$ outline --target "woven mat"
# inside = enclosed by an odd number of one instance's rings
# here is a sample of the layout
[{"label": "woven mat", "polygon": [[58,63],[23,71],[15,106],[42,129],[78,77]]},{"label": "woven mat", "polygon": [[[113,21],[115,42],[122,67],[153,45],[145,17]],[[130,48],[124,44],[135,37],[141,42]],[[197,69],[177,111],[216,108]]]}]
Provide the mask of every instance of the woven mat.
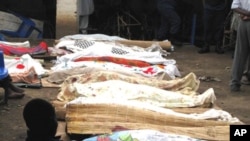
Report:
[{"label": "woven mat", "polygon": [[112,133],[112,130],[119,126],[129,129],[135,129],[133,130],[144,129],[150,129],[157,130],[163,132],[170,133],[174,133],[182,135],[186,135],[195,138],[210,140],[229,140],[229,123],[221,121],[193,119],[175,116],[148,110],[144,109],[140,109],[128,106],[115,105],[101,104],[81,104],[83,105],[75,104],[69,104],[66,109],[66,115],[67,129],[68,133],[81,134],[97,134]]}]

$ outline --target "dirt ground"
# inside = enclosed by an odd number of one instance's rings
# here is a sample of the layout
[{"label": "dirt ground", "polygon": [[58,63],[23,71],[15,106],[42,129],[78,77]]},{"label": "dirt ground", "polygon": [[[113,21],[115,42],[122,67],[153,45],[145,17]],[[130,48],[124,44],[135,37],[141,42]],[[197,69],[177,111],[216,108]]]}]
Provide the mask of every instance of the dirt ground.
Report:
[{"label": "dirt ground", "polygon": [[[231,71],[232,59],[232,51],[228,50],[225,54],[220,55],[213,52],[206,54],[198,54],[197,52],[198,48],[193,46],[187,45],[188,46],[176,47],[174,52],[173,52],[166,58],[172,58],[176,60],[178,67],[180,71],[183,76],[193,71],[198,77],[203,76],[208,76],[217,78],[221,80],[220,82],[214,81],[207,82],[201,81],[201,85],[199,91],[202,92],[209,88],[214,88],[216,95],[217,99],[216,104],[223,109],[229,112],[234,116],[238,117],[242,121],[247,124],[250,124],[250,117],[249,119],[250,111],[248,105],[249,105],[250,97],[249,90],[250,92],[250,87],[245,85],[242,86],[242,91],[235,93],[230,92],[229,85]],[[54,100],[58,92],[58,88],[42,88],[40,89],[24,88],[26,91],[26,95],[23,99],[17,100],[9,100],[8,106],[0,106],[0,139],[4,141],[17,141],[24,140],[26,136],[26,127],[22,115],[23,108],[26,103],[33,98],[43,98],[49,100]],[[4,97],[2,90],[0,93],[0,98]]]},{"label": "dirt ground", "polygon": [[[183,77],[190,72],[194,72],[198,77],[203,76],[208,76],[215,77],[221,80],[220,82],[214,81],[207,82],[201,81],[199,92],[203,92],[209,88],[214,88],[216,95],[217,99],[216,104],[224,110],[230,112],[232,115],[237,117],[246,124],[250,124],[250,117],[249,119],[250,111],[248,106],[250,99],[250,86],[242,85],[242,92],[232,93],[230,92],[229,85],[231,71],[232,59],[232,51],[228,50],[225,54],[219,55],[213,52],[206,54],[198,54],[197,52],[198,48],[190,45],[180,47],[176,47],[174,52],[173,52],[166,58],[175,59],[177,62],[178,67]],[[24,141],[26,136],[26,127],[23,118],[22,113],[24,106],[27,102],[33,98],[42,98],[50,101],[55,100],[58,90],[57,88],[42,88],[40,89],[24,88],[26,91],[26,95],[23,99],[17,100],[9,100],[8,106],[0,106],[0,141]],[[60,21],[58,25],[57,32],[57,38],[67,35],[72,34],[76,31],[74,23],[69,24],[67,17],[61,17],[66,21]],[[0,89],[0,99],[4,98],[3,97],[3,91],[4,90]]]}]

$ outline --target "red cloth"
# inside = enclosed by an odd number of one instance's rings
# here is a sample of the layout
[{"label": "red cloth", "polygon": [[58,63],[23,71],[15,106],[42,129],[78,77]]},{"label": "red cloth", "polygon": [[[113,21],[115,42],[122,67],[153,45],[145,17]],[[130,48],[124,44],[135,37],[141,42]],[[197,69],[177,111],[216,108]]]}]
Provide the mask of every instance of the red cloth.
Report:
[{"label": "red cloth", "polygon": [[25,54],[29,54],[44,53],[48,52],[48,47],[47,43],[42,41],[38,46],[33,47],[29,48],[25,47],[14,47],[10,45],[2,44],[0,42],[0,50],[2,50],[5,55],[11,55],[9,56],[15,55],[20,56]]},{"label": "red cloth", "polygon": [[131,66],[142,67],[146,67],[151,66],[151,64],[144,61],[137,60],[127,59],[115,57],[107,56],[103,56],[101,57],[81,57],[74,60],[75,62],[84,61],[102,61],[111,62],[113,63],[126,65]]}]

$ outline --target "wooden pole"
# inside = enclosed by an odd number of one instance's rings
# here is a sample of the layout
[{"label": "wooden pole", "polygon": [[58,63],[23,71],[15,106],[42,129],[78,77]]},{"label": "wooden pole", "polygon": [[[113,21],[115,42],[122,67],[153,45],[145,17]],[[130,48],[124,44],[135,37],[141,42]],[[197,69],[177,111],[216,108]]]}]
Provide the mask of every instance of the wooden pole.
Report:
[{"label": "wooden pole", "polygon": [[165,50],[171,49],[171,45],[172,46],[170,41],[151,41],[135,40],[116,40],[116,42],[130,46],[131,46],[135,45],[133,46],[145,47],[143,48],[149,47],[153,44],[155,43],[160,45],[163,49],[167,49]]}]

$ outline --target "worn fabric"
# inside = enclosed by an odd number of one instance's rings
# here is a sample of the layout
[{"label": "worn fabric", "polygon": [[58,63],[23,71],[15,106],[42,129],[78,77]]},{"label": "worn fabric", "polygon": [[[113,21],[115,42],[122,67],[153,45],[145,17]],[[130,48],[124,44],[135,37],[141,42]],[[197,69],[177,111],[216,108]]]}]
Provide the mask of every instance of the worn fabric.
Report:
[{"label": "worn fabric", "polygon": [[83,40],[94,41],[92,40],[99,41],[112,41],[127,40],[127,39],[117,36],[110,36],[105,34],[97,33],[95,34],[89,34],[85,35],[81,34],[69,35],[67,35],[59,39],[59,43],[60,41],[69,40]]},{"label": "worn fabric", "polygon": [[7,68],[10,75],[14,75],[29,74],[33,74],[38,76],[41,75],[45,74],[47,71],[38,60],[33,59],[29,54],[25,54],[19,57],[13,57],[5,56],[5,61],[4,59],[5,65],[6,69]]},{"label": "worn fabric", "polygon": [[243,75],[243,73],[245,69],[246,64],[250,61],[249,57],[250,55],[250,21],[246,21],[240,20],[239,25],[237,32],[236,46],[235,51],[233,63],[232,68],[231,81],[231,85],[241,86],[241,82],[240,81]]},{"label": "worn fabric", "polygon": [[34,47],[27,48],[26,46],[24,47],[17,47],[15,46],[2,43],[0,43],[0,50],[2,50],[3,51],[5,55],[16,56],[20,56],[26,54],[35,54],[44,53],[48,52],[48,46],[46,42],[40,42],[39,45],[38,45]]},{"label": "worn fabric", "polygon": [[16,83],[35,84],[40,84],[40,78],[39,76],[43,75],[48,72],[47,71],[38,60],[33,59],[29,54],[25,54],[19,57],[9,56],[5,55],[5,59],[4,60],[5,66],[8,70],[9,74],[11,77],[13,82]]},{"label": "worn fabric", "polygon": [[86,61],[98,61],[111,62],[115,63],[120,64],[131,66],[143,67],[147,67],[151,66],[151,64],[143,61],[138,60],[128,59],[116,57],[107,56],[103,56],[101,57],[81,57],[74,60],[75,62]]},{"label": "worn fabric", "polygon": [[79,21],[79,33],[83,34],[87,34],[87,30],[89,23],[89,16],[87,15],[88,16],[84,15],[80,15],[78,18],[80,19],[78,19]]},{"label": "worn fabric", "polygon": [[[204,16],[204,40],[206,44],[210,45],[214,42],[218,45],[220,46],[222,43],[222,41],[224,33],[224,23],[226,16],[226,2],[221,0],[215,0],[218,1],[213,4],[207,3],[205,1]],[[214,5],[214,4],[218,4],[219,5]],[[220,7],[222,8],[217,8]]]},{"label": "worn fabric", "polygon": [[[237,33],[236,45],[235,50],[233,64],[232,64],[231,83],[230,81],[231,88],[234,87],[239,87],[241,86],[241,82],[240,82],[244,72],[244,69],[250,64],[246,64],[250,62],[250,21],[248,20],[244,20],[240,19],[239,22]],[[246,0],[234,0],[232,4],[232,9],[233,9],[237,8],[245,10],[249,12],[250,8],[250,1]],[[238,13],[241,14],[243,13]]]},{"label": "worn fabric", "polygon": [[189,107],[203,106],[207,106],[213,104],[216,98],[214,92],[212,88],[208,90],[201,94],[193,95],[186,95],[180,92],[177,92],[166,90],[143,84],[135,84],[127,82],[120,80],[108,80],[106,81],[82,84],[80,83],[74,83],[70,85],[67,90],[68,94],[64,95],[67,96],[68,100],[73,100],[79,97],[90,98],[100,99],[115,100],[132,101],[136,101],[149,104],[154,106],[166,108]]},{"label": "worn fabric", "polygon": [[239,21],[241,20],[239,14],[235,12],[234,11],[231,19],[231,26],[230,24],[231,27],[230,28],[235,31],[239,30],[238,29]]},{"label": "worn fabric", "polygon": [[[110,105],[117,107],[118,110],[120,106],[124,111],[125,109],[121,107],[128,107],[128,109],[135,109],[133,108],[146,110],[153,111],[158,114],[165,114],[166,118],[170,116],[171,117],[173,116],[183,118],[185,123],[185,119],[196,119],[199,123],[200,121],[198,120],[207,120],[222,121],[230,123],[234,123],[241,124],[243,123],[236,117],[233,117],[231,114],[226,111],[220,109],[214,108],[208,108],[207,110],[194,112],[187,112],[189,113],[175,111],[174,109],[170,108],[168,108],[158,107],[145,102],[133,101],[121,99],[115,99],[105,98],[103,99],[95,98],[79,97],[67,103],[67,112],[69,112],[74,115],[79,117],[85,115],[86,117],[86,113],[84,113],[82,109],[77,110],[77,106],[74,106],[76,105],[79,105],[79,107],[85,108],[97,106],[98,107],[103,107],[107,108],[111,106]],[[206,91],[208,93],[212,93],[213,89],[211,88]],[[112,129],[116,131],[119,130],[119,126],[118,129]],[[75,105],[72,107],[69,105]]]},{"label": "worn fabric", "polygon": [[100,138],[107,136],[105,137],[109,140],[117,141],[122,139],[125,138],[127,139],[128,138],[134,141],[134,140],[143,141],[178,141],[176,140],[183,141],[203,141],[198,139],[197,139],[186,136],[179,135],[173,134],[164,133],[156,130],[124,130],[126,131],[121,131],[115,132],[110,135],[101,135],[85,139],[82,141],[98,141],[98,139],[102,139]]},{"label": "worn fabric", "polygon": [[[77,67],[67,70],[63,70],[49,73],[49,75],[46,79],[47,81],[51,83],[62,84],[68,77],[76,75],[90,75],[92,73],[96,73],[101,71],[105,71],[114,72],[126,75],[127,76],[133,76],[137,77],[138,76],[143,76],[137,74],[128,72],[123,70],[108,70],[96,67]],[[164,75],[165,74],[161,74],[158,78],[157,76],[156,79],[163,80],[162,75]],[[171,80],[171,78],[166,76],[164,77],[169,79],[167,79],[167,80]],[[167,75],[166,73],[165,75]]]},{"label": "worn fabric", "polygon": [[216,10],[224,10],[226,8],[226,4],[228,0],[205,0],[205,9]]},{"label": "worn fabric", "polygon": [[10,75],[14,83],[19,83],[34,84],[40,84],[40,79],[38,75],[36,73],[34,67],[31,67],[30,69],[23,73],[11,73]]},{"label": "worn fabric", "polygon": [[168,81],[149,78],[138,76],[130,76],[116,72],[104,71],[97,71],[99,72],[95,72],[77,75],[70,76],[66,79],[65,80],[61,86],[61,90],[58,95],[57,98],[62,101],[67,101],[72,100],[74,99],[76,95],[69,93],[69,89],[71,89],[74,84],[74,83],[85,84],[100,82],[104,82],[110,80],[118,80],[133,84],[141,84],[166,90],[177,91],[181,92],[182,94],[189,95],[196,95],[197,91],[199,87],[200,81],[197,79],[195,74],[191,73],[184,77],[179,79],[171,80]]},{"label": "worn fabric", "polygon": [[[181,76],[179,71],[176,65],[176,61],[173,59],[167,59],[163,57],[166,53],[159,50],[159,46],[150,47],[149,49],[139,49],[125,46],[117,45],[114,43],[110,43],[94,41],[82,40],[64,40],[59,42],[56,46],[56,48],[65,47],[69,50],[72,50],[73,54],[68,54],[58,57],[56,64],[50,70],[56,71],[61,70],[70,69],[74,67],[79,67],[83,66],[94,67],[92,66],[100,67],[108,69],[128,70],[130,73],[131,71],[147,76],[155,76],[163,72],[167,73],[172,79],[177,76]],[[137,67],[133,66],[128,66],[120,64],[109,62],[83,61],[79,62],[73,62],[77,59],[83,57],[102,57],[105,56],[121,58],[132,60],[136,60],[145,62],[151,64],[151,66],[142,68]]]},{"label": "worn fabric", "polygon": [[250,7],[249,4],[250,6],[250,1],[248,0],[233,0],[232,4],[231,9],[241,8],[247,11],[250,11]]},{"label": "worn fabric", "polygon": [[157,37],[159,40],[163,40],[168,39],[172,36],[176,36],[179,33],[181,24],[181,19],[176,10],[177,6],[177,2],[174,0],[158,0],[157,3],[157,8],[161,16],[161,20],[159,29],[158,30]]},{"label": "worn fabric", "polygon": [[156,77],[160,75],[164,74],[168,75],[171,79],[174,79],[178,77],[181,77],[179,70],[177,69],[175,65],[171,64],[165,65],[162,69],[162,66],[156,65],[152,65],[148,67],[144,67],[140,68],[139,67],[123,65],[110,62],[102,62],[86,61],[82,61],[80,62],[71,62],[61,63],[51,68],[52,71],[55,72],[63,70],[68,70],[77,67],[94,67],[112,71],[116,70],[120,70],[125,71],[129,73],[133,73],[141,75],[148,77]]},{"label": "worn fabric", "polygon": [[93,13],[94,11],[94,4],[93,0],[77,0],[77,14],[80,15],[89,15]]},{"label": "worn fabric", "polygon": [[247,61],[246,67],[243,74],[247,79],[250,83],[250,56],[249,54]]},{"label": "worn fabric", "polygon": [[30,42],[29,41],[19,42],[12,42],[4,41],[0,41],[0,44],[3,44],[15,47],[30,47]]},{"label": "worn fabric", "polygon": [[78,26],[79,32],[83,34],[87,34],[87,30],[89,23],[89,15],[91,15],[94,11],[94,4],[93,0],[77,0],[77,12],[78,22]]}]

